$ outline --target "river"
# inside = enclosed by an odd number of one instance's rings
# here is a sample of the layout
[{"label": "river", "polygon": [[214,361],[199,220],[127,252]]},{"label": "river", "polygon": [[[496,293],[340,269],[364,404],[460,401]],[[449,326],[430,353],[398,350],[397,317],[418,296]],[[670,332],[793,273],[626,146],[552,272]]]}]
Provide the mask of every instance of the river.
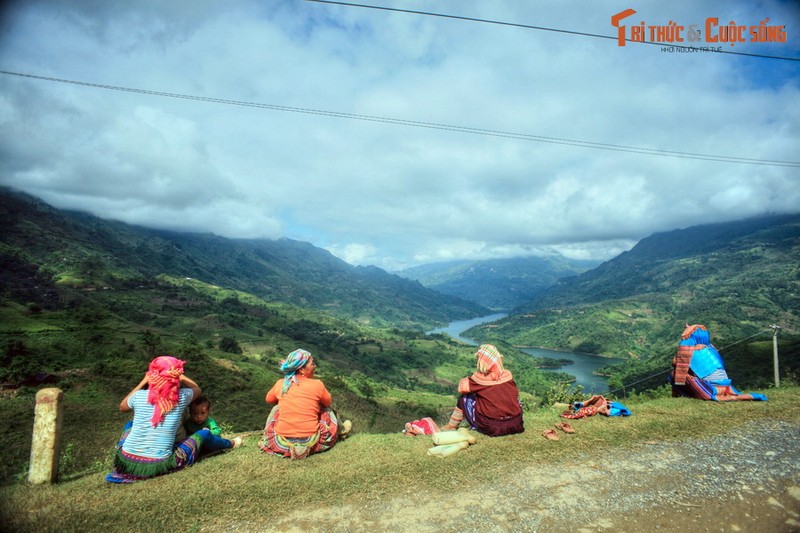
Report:
[{"label": "river", "polygon": [[607,378],[592,373],[596,370],[607,365],[624,362],[622,358],[611,358],[579,353],[566,352],[537,348],[523,348],[520,350],[534,356],[570,360],[574,362],[555,369],[544,369],[542,370],[564,372],[576,377],[575,384],[583,386],[585,392],[589,394],[602,394],[608,391]]},{"label": "river", "polygon": [[[541,370],[564,372],[576,377],[575,385],[582,385],[586,394],[601,394],[609,391],[606,377],[593,374],[594,371],[607,365],[622,362],[624,359],[602,357],[585,354],[559,351],[537,348],[524,348],[520,350],[533,356],[572,361],[571,365],[567,364],[559,368]],[[505,317],[507,313],[498,313],[482,317],[466,320],[455,321],[442,328],[433,329],[427,333],[432,334],[439,334],[444,333],[457,340],[472,345],[476,346],[480,343],[460,335],[470,328],[479,324],[497,321]]]},{"label": "river", "polygon": [[432,330],[427,334],[439,334],[443,333],[448,335],[454,339],[464,343],[476,346],[480,344],[471,339],[460,336],[460,334],[474,326],[484,323],[497,321],[508,315],[505,313],[494,314],[467,320],[453,321],[445,327]]}]

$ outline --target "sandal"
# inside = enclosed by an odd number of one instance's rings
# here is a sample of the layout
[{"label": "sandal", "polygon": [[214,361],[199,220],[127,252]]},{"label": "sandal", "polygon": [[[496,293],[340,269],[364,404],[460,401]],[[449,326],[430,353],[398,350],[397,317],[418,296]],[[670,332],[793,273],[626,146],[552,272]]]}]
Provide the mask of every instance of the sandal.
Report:
[{"label": "sandal", "polygon": [[549,440],[558,441],[560,437],[558,435],[555,430],[551,429],[546,429],[542,434],[543,436]]},{"label": "sandal", "polygon": [[575,429],[571,426],[571,424],[565,422],[563,423],[559,423],[555,424],[556,428],[560,429],[566,433],[575,433]]}]

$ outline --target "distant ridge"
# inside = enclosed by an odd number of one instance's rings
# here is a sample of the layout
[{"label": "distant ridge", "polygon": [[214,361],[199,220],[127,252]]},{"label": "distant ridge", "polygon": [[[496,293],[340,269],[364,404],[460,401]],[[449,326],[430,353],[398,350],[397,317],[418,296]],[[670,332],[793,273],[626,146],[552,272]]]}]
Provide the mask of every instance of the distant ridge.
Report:
[{"label": "distant ridge", "polygon": [[[654,234],[642,240],[631,249],[589,271],[573,278],[561,280],[539,295],[537,299],[518,309],[522,311],[551,307],[563,307],[654,293],[670,293],[682,288],[691,288],[702,282],[708,284],[710,275],[716,277],[716,286],[725,287],[736,279],[744,277],[749,270],[754,275],[761,269],[766,272],[786,267],[787,281],[796,280],[790,265],[782,263],[800,257],[800,213],[784,215],[768,215],[731,222],[701,225]],[[771,256],[776,262],[771,270],[769,262]],[[696,297],[703,297],[700,291]]]},{"label": "distant ridge", "polygon": [[4,255],[23,257],[36,270],[49,272],[63,281],[73,279],[75,283],[88,282],[87,269],[91,269],[94,281],[106,277],[107,284],[129,282],[162,274],[200,279],[205,282],[249,292],[265,299],[318,308],[341,316],[374,323],[386,323],[422,328],[455,320],[488,314],[482,306],[428,289],[418,283],[386,272],[376,267],[354,267],[312,244],[288,239],[228,239],[209,233],[185,233],[150,229],[102,219],[85,213],[57,209],[32,196],[0,187],[0,225],[3,229],[0,241]]},{"label": "distant ridge", "polygon": [[[779,325],[783,345],[792,346],[800,334],[800,214],[762,216],[733,222],[697,226],[655,234],[644,239],[630,250],[596,268],[574,277],[561,279],[530,302],[513,310],[507,317],[491,326],[478,326],[466,331],[465,336],[485,342],[502,341],[519,346],[537,346],[625,358],[631,360],[612,372],[611,386],[638,383],[640,388],[654,387],[664,383],[664,370],[668,369],[679,337],[686,323],[707,325],[715,346],[721,349],[749,338],[754,345],[770,342],[772,324]],[[771,343],[762,350],[742,343],[735,351],[745,363],[738,363],[732,367],[749,368],[749,378],[765,369],[762,361],[755,370],[755,353],[771,352]],[[800,353],[785,353],[782,360],[786,370],[795,369]],[[653,380],[640,381],[648,375],[661,376]]]},{"label": "distant ridge", "polygon": [[403,270],[395,273],[406,278],[417,280],[425,286],[446,294],[475,302],[494,310],[505,311],[530,302],[545,290],[562,278],[574,276],[598,265],[601,261],[588,261],[572,260],[560,255],[555,254],[550,256],[523,257],[503,259],[450,261],[428,264]]}]

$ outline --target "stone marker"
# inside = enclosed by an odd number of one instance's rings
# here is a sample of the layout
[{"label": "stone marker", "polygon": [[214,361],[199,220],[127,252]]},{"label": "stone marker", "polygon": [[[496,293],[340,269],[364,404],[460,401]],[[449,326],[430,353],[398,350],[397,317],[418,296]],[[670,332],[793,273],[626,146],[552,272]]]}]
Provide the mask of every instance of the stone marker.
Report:
[{"label": "stone marker", "polygon": [[55,483],[58,474],[60,453],[62,416],[63,406],[63,392],[57,388],[46,388],[37,392],[28,480],[31,484]]}]

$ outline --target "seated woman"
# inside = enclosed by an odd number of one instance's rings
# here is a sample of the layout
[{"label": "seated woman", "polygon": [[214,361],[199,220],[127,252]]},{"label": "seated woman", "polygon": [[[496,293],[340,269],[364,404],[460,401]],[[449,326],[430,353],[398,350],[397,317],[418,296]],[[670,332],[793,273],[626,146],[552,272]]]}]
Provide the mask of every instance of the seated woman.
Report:
[{"label": "seated woman", "polygon": [[480,346],[476,354],[478,370],[469,377],[460,380],[458,390],[460,397],[448,423],[439,429],[444,430],[456,430],[465,418],[471,428],[489,436],[499,436],[524,432],[522,408],[519,398],[519,392],[511,373],[503,368],[502,355],[494,345],[485,344]]},{"label": "seated woman", "polygon": [[313,377],[316,367],[313,356],[305,350],[299,349],[294,351],[281,363],[280,368],[285,377],[278,380],[266,395],[266,403],[275,404],[268,417],[260,445],[261,451],[295,459],[302,459],[313,453],[318,453],[329,449],[349,432],[352,426],[349,420],[344,420],[341,429],[336,415],[330,407],[333,399],[322,381]]},{"label": "seated woman", "polygon": [[180,442],[175,442],[176,435],[181,425],[183,410],[201,391],[198,385],[184,374],[184,361],[170,356],[159,356],[152,361],[147,372],[139,383],[121,402],[119,408],[123,412],[133,411],[133,420],[126,423],[114,459],[114,469],[106,478],[107,482],[128,483],[177,471],[194,464],[204,441],[211,437],[208,430],[198,431]]}]

